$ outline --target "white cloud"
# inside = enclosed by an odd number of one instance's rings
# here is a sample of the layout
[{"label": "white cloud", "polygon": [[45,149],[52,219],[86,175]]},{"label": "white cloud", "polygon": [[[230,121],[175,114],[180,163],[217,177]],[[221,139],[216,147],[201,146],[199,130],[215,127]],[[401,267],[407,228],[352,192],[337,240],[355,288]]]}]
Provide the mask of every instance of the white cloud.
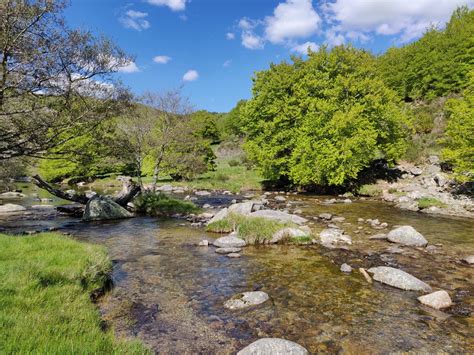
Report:
[{"label": "white cloud", "polygon": [[168,56],[162,55],[158,55],[160,56],[155,56],[153,59],[154,62],[158,64],[166,64],[172,60],[172,58]]},{"label": "white cloud", "polygon": [[130,28],[139,31],[150,28],[150,25],[149,21],[145,19],[148,15],[148,13],[144,12],[136,11],[132,10],[128,10],[124,15],[119,18],[120,23],[126,28]]},{"label": "white cloud", "polygon": [[199,77],[199,73],[195,70],[189,70],[184,74],[182,79],[185,81],[194,81],[198,79]]},{"label": "white cloud", "polygon": [[135,73],[140,71],[140,70],[136,64],[135,62],[131,61],[117,68],[118,72],[125,73]]},{"label": "white cloud", "polygon": [[249,30],[247,30],[242,32],[242,37],[241,35],[242,42],[241,42],[243,46],[249,49],[255,50],[256,49],[263,49],[264,47],[264,39],[256,34]]},{"label": "white cloud", "polygon": [[169,7],[172,11],[180,11],[185,10],[186,2],[188,1],[184,0],[148,0],[148,3],[152,5],[161,6],[165,6]]},{"label": "white cloud", "polygon": [[223,63],[223,67],[230,67],[232,63],[232,60],[227,60]]},{"label": "white cloud", "polygon": [[346,40],[344,36],[340,33],[338,33],[338,27],[334,27],[329,29],[326,31],[326,38],[325,43],[330,46],[338,46],[344,44]]},{"label": "white cloud", "polygon": [[239,21],[238,26],[239,28],[243,30],[250,30],[254,28],[258,25],[258,22],[250,19],[248,18],[243,18]]},{"label": "white cloud", "polygon": [[293,46],[291,49],[293,49],[291,50],[300,54],[305,55],[308,53],[308,48],[312,50],[311,51],[315,52],[316,51],[320,48],[319,47],[316,43],[308,41],[302,44]]},{"label": "white cloud", "polygon": [[283,3],[280,3],[274,10],[273,16],[266,17],[265,21],[266,25],[265,32],[266,38],[273,43],[282,43],[288,40],[307,37],[315,33],[318,29],[321,19],[313,7],[311,0],[287,0]]},{"label": "white cloud", "polygon": [[229,33],[226,33],[226,38],[229,40],[234,40],[235,38],[235,34],[231,32],[227,32]]},{"label": "white cloud", "polygon": [[432,24],[442,26],[449,18],[452,12],[459,6],[465,5],[474,6],[474,0],[351,0],[337,0],[326,3],[323,7],[327,20],[335,26],[340,33],[332,35],[350,37],[357,33],[358,39],[367,40],[368,34],[387,35],[396,35],[400,41],[405,42],[418,37]]}]

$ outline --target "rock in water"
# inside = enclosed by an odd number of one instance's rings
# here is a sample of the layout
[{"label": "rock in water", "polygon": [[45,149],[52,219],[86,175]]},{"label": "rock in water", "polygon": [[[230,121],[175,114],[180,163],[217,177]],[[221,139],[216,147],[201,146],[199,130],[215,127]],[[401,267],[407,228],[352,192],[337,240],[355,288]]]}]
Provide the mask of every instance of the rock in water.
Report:
[{"label": "rock in water", "polygon": [[296,224],[301,225],[307,222],[307,219],[304,218],[299,216],[280,211],[272,210],[260,210],[250,214],[251,217],[259,217],[268,219],[277,220],[283,222],[292,222]]},{"label": "rock in water", "polygon": [[252,210],[254,203],[253,201],[247,201],[249,202],[236,203],[232,205],[228,208],[228,212],[231,213],[235,213],[243,215],[249,215],[252,211]]},{"label": "rock in water", "polygon": [[345,263],[341,265],[340,270],[342,272],[347,273],[351,273],[352,271],[352,267],[349,265]]},{"label": "rock in water", "polygon": [[224,254],[239,253],[241,250],[241,248],[231,247],[228,247],[224,248],[218,248],[214,251],[219,254]]},{"label": "rock in water", "polygon": [[392,242],[409,246],[417,246],[421,247],[425,246],[429,243],[423,236],[423,235],[416,231],[413,227],[409,226],[404,226],[391,230],[387,235],[387,239]]},{"label": "rock in water", "polygon": [[474,264],[474,255],[470,255],[465,257],[461,260],[464,262],[471,265]]},{"label": "rock in water", "polygon": [[24,194],[18,192],[14,192],[8,191],[10,192],[5,192],[0,194],[0,199],[18,199],[26,197]]},{"label": "rock in water", "polygon": [[304,355],[309,354],[307,350],[298,344],[284,339],[274,338],[263,338],[254,342],[238,352],[237,355]]},{"label": "rock in water", "polygon": [[334,248],[339,244],[352,244],[351,236],[345,235],[344,236],[343,231],[339,230],[341,229],[331,228],[327,228],[329,229],[324,229],[320,234],[320,236],[321,244],[326,247],[330,248]]},{"label": "rock in water", "polygon": [[418,300],[423,304],[438,310],[444,308],[450,307],[452,305],[452,301],[449,295],[446,291],[442,290],[418,297]]},{"label": "rock in water", "polygon": [[395,268],[389,267],[382,266],[370,268],[368,271],[373,274],[373,279],[382,283],[401,289],[406,290],[421,291],[430,292],[432,288],[427,284],[413,276],[401,270]]},{"label": "rock in water", "polygon": [[0,205],[0,213],[12,213],[21,212],[26,210],[26,208],[22,206],[14,204],[3,204],[5,205]]},{"label": "rock in water", "polygon": [[267,242],[270,244],[274,244],[279,242],[287,238],[289,239],[301,237],[307,237],[308,235],[309,234],[301,230],[296,228],[284,228],[280,230],[273,234],[272,238]]},{"label": "rock in water", "polygon": [[243,239],[239,238],[234,235],[231,234],[231,235],[224,237],[219,238],[213,242],[213,245],[219,248],[238,248],[242,247],[246,245],[246,243]]},{"label": "rock in water", "polygon": [[121,219],[133,217],[133,214],[128,211],[124,208],[109,198],[101,196],[93,196],[87,203],[82,219],[85,221],[112,220],[117,219]]},{"label": "rock in water", "polygon": [[228,209],[226,208],[224,208],[217,212],[212,219],[208,221],[208,225],[209,224],[216,222],[217,222],[226,218],[228,214]]},{"label": "rock in water", "polygon": [[268,300],[269,298],[268,294],[262,291],[253,291],[251,292],[245,292],[239,295],[239,298],[233,298],[229,300],[224,303],[224,307],[232,310],[244,308],[261,304]]}]

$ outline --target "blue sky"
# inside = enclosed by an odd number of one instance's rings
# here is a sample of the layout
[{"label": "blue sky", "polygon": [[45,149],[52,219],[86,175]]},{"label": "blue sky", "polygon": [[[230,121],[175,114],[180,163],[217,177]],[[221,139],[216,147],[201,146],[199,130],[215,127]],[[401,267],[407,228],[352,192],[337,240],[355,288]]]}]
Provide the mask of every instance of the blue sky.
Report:
[{"label": "blue sky", "polygon": [[429,24],[443,25],[448,19],[451,13],[459,5],[474,6],[474,0],[278,0],[72,0],[65,17],[71,26],[87,29],[104,34],[111,38],[127,52],[135,57],[135,61],[122,69],[118,75],[137,95],[147,90],[162,91],[183,86],[183,90],[196,108],[220,112],[229,111],[239,99],[250,98],[253,72],[268,68],[270,63],[289,59],[292,54],[303,55],[307,47],[316,48],[321,45],[335,45],[348,42],[379,54],[390,46],[403,44],[418,38]]}]

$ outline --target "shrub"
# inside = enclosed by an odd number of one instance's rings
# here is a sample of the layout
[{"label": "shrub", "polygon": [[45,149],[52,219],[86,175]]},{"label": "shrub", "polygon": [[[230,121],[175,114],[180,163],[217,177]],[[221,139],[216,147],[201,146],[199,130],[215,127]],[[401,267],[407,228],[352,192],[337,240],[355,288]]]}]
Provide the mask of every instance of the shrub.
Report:
[{"label": "shrub", "polygon": [[388,88],[376,73],[374,57],[367,52],[350,47],[338,46],[329,51],[324,47],[317,52],[311,53],[306,61],[294,58],[292,63],[283,63],[271,66],[269,70],[257,73],[254,79],[253,96],[243,108],[242,119],[247,136],[245,144],[246,151],[262,173],[264,178],[272,181],[287,180],[297,185],[341,185],[353,179],[374,160],[383,157],[391,163],[405,152],[406,144],[405,139],[408,126],[407,116],[400,106],[396,93]]},{"label": "shrub", "polygon": [[229,166],[233,167],[238,166],[242,165],[241,164],[241,162],[240,161],[236,159],[233,159],[228,162]]},{"label": "shrub", "polygon": [[375,197],[379,196],[382,194],[382,190],[378,187],[375,185],[363,185],[359,187],[358,192],[357,190],[358,195],[364,196]]},{"label": "shrub", "polygon": [[140,213],[152,216],[170,216],[174,214],[185,214],[198,212],[199,208],[191,202],[178,199],[172,198],[162,193],[144,192],[137,197],[134,201],[138,214]]},{"label": "shrub", "polygon": [[421,209],[425,209],[431,207],[435,207],[442,208],[446,207],[446,204],[435,198],[425,197],[424,197],[418,200],[418,207]]}]

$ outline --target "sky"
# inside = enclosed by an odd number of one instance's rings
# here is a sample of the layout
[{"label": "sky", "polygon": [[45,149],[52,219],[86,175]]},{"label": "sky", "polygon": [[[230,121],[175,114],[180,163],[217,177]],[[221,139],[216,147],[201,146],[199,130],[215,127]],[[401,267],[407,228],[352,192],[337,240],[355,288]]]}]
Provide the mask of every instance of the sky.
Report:
[{"label": "sky", "polygon": [[463,5],[474,7],[474,0],[130,0],[72,0],[65,14],[70,26],[90,30],[98,34],[103,34],[112,39],[135,59],[116,74],[137,96],[146,91],[160,92],[181,87],[196,109],[204,109],[216,112],[226,112],[233,108],[240,99],[251,98],[252,77],[256,71],[267,69],[271,63],[289,61],[291,55],[306,56],[308,46],[314,50],[323,45],[330,46],[350,43],[357,47],[369,50],[376,54],[382,53],[391,46],[401,46],[420,37],[428,26],[434,25],[442,27],[456,8]]}]

